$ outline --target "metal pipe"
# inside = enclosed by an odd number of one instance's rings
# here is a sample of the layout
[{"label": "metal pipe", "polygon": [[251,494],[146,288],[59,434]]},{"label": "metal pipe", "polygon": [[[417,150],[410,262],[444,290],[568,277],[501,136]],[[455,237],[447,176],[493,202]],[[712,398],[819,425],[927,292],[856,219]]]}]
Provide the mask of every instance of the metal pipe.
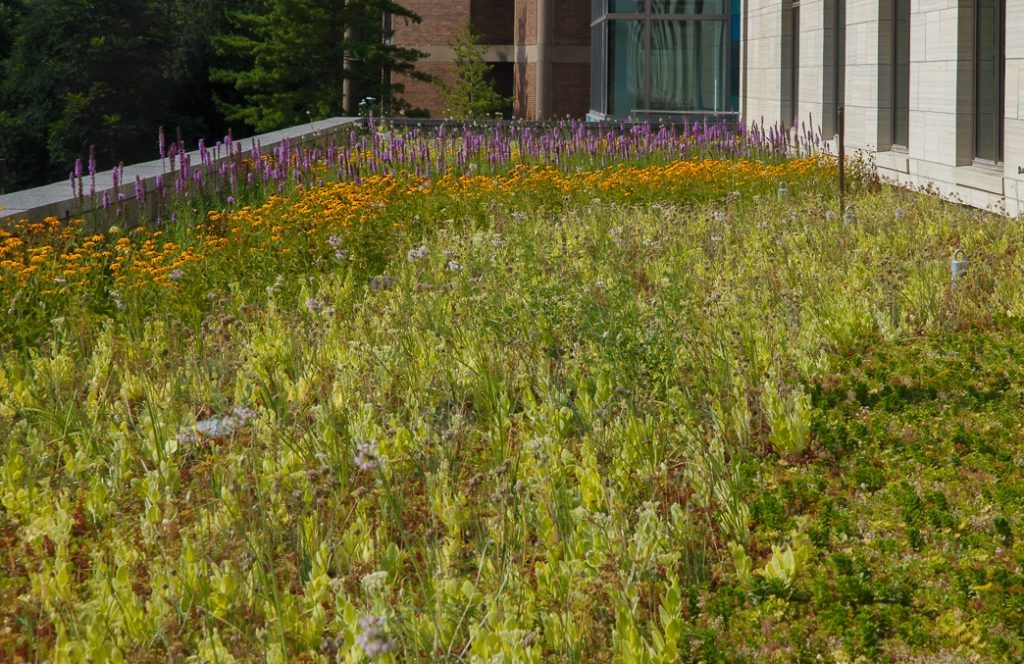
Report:
[{"label": "metal pipe", "polygon": [[840,208],[841,214],[844,209],[845,188],[845,107],[841,105],[838,110],[838,132],[839,186]]}]

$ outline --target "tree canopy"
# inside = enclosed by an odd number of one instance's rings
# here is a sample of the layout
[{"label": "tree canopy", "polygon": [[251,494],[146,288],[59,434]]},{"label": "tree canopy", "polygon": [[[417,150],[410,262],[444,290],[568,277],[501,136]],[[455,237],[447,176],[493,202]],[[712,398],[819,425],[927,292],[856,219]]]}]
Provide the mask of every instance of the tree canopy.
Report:
[{"label": "tree canopy", "polygon": [[395,93],[399,91],[386,72],[415,74],[414,63],[423,53],[391,44],[389,39],[393,33],[385,18],[419,21],[419,16],[390,0],[278,0],[229,14],[233,30],[215,39],[219,54],[231,65],[214,70],[213,79],[237,92],[237,100],[220,99],[220,108],[228,118],[241,120],[261,131],[303,122],[309,117],[319,118],[356,113],[359,100],[369,96],[381,101],[386,109],[396,103]]},{"label": "tree canopy", "polygon": [[[374,96],[388,109],[398,91],[390,82],[389,71],[413,74],[418,52],[390,44],[391,29],[383,17],[419,21],[416,15],[392,0],[0,0],[0,158],[7,159],[8,191],[62,179],[93,145],[99,168],[155,158],[158,128],[180,129],[186,141],[223,136],[230,126],[240,136],[330,116],[353,112],[361,97]],[[344,108],[345,88],[349,89],[349,108]]]}]

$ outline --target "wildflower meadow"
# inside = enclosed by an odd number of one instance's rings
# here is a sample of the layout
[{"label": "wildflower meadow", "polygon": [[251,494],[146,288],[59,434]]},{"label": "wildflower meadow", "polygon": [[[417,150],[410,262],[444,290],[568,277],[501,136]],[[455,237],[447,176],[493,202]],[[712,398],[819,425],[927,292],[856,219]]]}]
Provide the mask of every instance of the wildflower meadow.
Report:
[{"label": "wildflower meadow", "polygon": [[[519,662],[1012,661],[1024,658],[1024,494],[1021,410],[1024,400],[1024,235],[1018,222],[879,183],[867,164],[854,164],[844,211],[836,196],[836,164],[808,134],[794,148],[782,132],[700,124],[673,127],[560,125],[403,129],[372,123],[337,146],[282,147],[244,159],[224,141],[192,166],[180,144],[158,146],[169,167],[156,192],[113,182],[123,193],[77,221],[13,222],[0,234],[0,563],[0,660],[59,662]],[[94,169],[83,163],[69,177],[76,197],[95,203]],[[949,269],[954,249],[967,263],[954,278]]]}]

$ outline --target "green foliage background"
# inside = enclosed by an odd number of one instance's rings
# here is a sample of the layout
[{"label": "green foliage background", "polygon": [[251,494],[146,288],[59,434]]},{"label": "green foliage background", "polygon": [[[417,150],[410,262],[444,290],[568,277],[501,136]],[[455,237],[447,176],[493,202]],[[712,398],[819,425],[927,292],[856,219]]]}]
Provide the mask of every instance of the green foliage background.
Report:
[{"label": "green foliage background", "polygon": [[[172,136],[176,127],[190,146],[200,137],[213,141],[231,131],[237,137],[356,110],[342,108],[341,90],[344,78],[352,80],[356,100],[369,95],[389,105],[397,101],[385,71],[412,72],[418,52],[385,44],[386,30],[381,17],[388,11],[396,20],[419,20],[416,15],[391,0],[0,0],[0,158],[7,160],[7,192],[67,178],[76,158],[85,159],[94,145],[99,168],[157,158],[157,129],[163,125]],[[342,64],[347,57],[355,64],[347,72]]]}]

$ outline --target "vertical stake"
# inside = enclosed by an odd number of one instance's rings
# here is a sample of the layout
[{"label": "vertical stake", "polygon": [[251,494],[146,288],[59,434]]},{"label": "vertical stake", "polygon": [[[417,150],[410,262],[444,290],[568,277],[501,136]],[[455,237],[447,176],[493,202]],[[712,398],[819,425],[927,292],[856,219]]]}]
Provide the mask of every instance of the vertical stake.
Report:
[{"label": "vertical stake", "polygon": [[839,106],[838,113],[838,144],[839,174],[839,192],[840,214],[845,210],[845,110],[845,106]]},{"label": "vertical stake", "polygon": [[6,164],[6,159],[0,157],[0,195],[5,193]]}]

